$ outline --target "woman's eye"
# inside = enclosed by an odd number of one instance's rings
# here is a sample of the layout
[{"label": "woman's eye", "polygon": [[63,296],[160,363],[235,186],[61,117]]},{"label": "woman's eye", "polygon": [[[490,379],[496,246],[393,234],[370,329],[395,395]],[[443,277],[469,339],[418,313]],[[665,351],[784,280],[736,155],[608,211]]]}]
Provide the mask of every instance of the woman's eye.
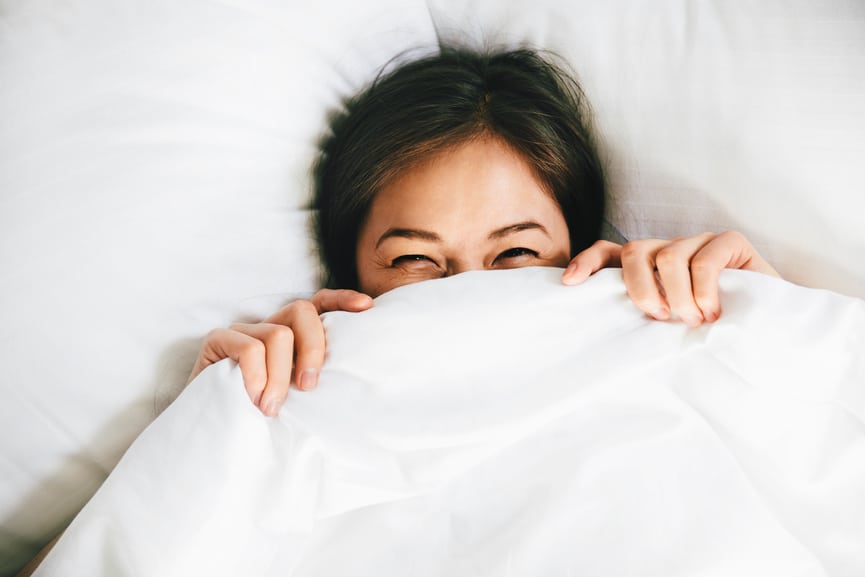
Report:
[{"label": "woman's eye", "polygon": [[537,257],[538,253],[530,249],[520,247],[509,249],[499,254],[496,258],[496,263],[503,260],[516,258],[528,255],[528,256]]},{"label": "woman's eye", "polygon": [[413,255],[402,255],[396,258],[392,261],[391,266],[410,265],[418,263],[426,263],[435,264],[430,258],[424,255],[415,254]]}]

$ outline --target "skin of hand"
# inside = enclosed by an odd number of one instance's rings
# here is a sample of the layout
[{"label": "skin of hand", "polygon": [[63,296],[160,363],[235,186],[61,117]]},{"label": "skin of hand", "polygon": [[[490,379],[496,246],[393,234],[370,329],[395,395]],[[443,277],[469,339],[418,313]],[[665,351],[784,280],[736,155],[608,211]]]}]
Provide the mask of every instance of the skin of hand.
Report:
[{"label": "skin of hand", "polygon": [[299,390],[310,390],[316,387],[319,373],[324,361],[326,347],[325,334],[320,314],[332,311],[362,312],[373,306],[372,298],[358,291],[322,289],[309,300],[298,300],[287,305],[260,323],[253,324],[237,323],[226,329],[215,329],[206,336],[194,367],[189,378],[189,382],[209,365],[226,358],[231,358],[239,364],[247,393],[252,401],[265,415],[275,416],[285,402],[292,380]]},{"label": "skin of hand", "polygon": [[650,317],[659,320],[678,318],[691,327],[696,327],[705,322],[713,322],[721,316],[718,278],[722,269],[742,269],[780,277],[773,267],[761,257],[743,235],[734,230],[719,234],[709,233],[669,240],[651,239],[632,241],[622,246],[606,241],[599,241],[573,258],[563,274],[562,280],[565,285],[575,285],[583,282],[592,274],[605,267],[621,266],[627,293],[636,306]]}]

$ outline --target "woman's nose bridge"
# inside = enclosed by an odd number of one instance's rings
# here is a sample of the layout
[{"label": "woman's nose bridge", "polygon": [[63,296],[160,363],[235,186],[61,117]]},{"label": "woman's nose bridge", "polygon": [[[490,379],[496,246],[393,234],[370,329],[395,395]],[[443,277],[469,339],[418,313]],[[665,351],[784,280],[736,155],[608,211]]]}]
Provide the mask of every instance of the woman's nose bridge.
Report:
[{"label": "woman's nose bridge", "polygon": [[447,276],[451,276],[465,272],[477,270],[482,270],[486,268],[486,266],[482,257],[474,257],[468,256],[457,259],[449,260],[447,268]]}]

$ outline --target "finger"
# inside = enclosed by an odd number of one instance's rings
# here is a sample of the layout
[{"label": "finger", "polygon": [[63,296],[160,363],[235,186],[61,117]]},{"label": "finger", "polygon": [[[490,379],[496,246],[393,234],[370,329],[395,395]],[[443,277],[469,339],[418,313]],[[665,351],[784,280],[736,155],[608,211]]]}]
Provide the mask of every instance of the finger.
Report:
[{"label": "finger", "polygon": [[373,299],[367,295],[354,290],[344,289],[332,290],[334,289],[322,289],[315,294],[310,300],[316,307],[319,313],[334,311],[360,312],[369,309],[373,304]]},{"label": "finger", "polygon": [[265,380],[265,385],[259,392],[259,396],[253,400],[264,414],[271,416],[277,415],[287,396],[291,380],[294,349],[294,334],[292,329],[281,324],[259,323],[257,324],[237,324],[230,326],[233,331],[249,336],[261,343],[264,351],[264,360],[266,369]]},{"label": "finger", "polygon": [[716,236],[710,232],[682,239],[677,239],[658,250],[655,256],[655,264],[661,284],[666,295],[666,299],[672,313],[682,319],[688,326],[695,327],[700,325],[705,319],[702,311],[696,302],[692,282],[692,259],[698,252]]},{"label": "finger", "polygon": [[208,366],[225,358],[229,358],[237,362],[240,367],[244,381],[244,386],[252,402],[257,406],[267,383],[267,373],[264,343],[253,337],[237,331],[226,329],[215,329],[208,334],[203,343],[201,351],[190,379],[194,377]]},{"label": "finger", "polygon": [[775,272],[756,252],[747,240],[739,232],[729,231],[716,236],[695,254],[691,262],[691,274],[694,298],[704,317],[709,322],[713,322],[720,317],[721,311],[719,292],[719,278],[721,270],[728,268],[745,269],[770,274]]},{"label": "finger", "polygon": [[[714,241],[721,245],[718,249],[727,252],[725,268],[748,270],[776,277],[780,277],[779,273],[762,257],[745,237],[737,231],[727,231],[718,235]],[[725,258],[718,258],[719,263]]]},{"label": "finger", "polygon": [[311,301],[298,301],[292,309],[289,320],[294,334],[295,344],[295,383],[300,390],[310,390],[316,388],[319,373],[324,362],[326,346],[325,333],[318,309]]},{"label": "finger", "polygon": [[294,301],[267,318],[264,322],[289,326],[293,313],[296,304],[302,302],[312,302],[316,307],[319,313],[341,310],[352,312],[360,312],[369,308],[374,304],[370,296],[356,291],[345,289],[334,290],[330,289],[322,289],[315,294],[310,301]]},{"label": "finger", "polygon": [[600,240],[578,254],[572,259],[562,275],[562,282],[567,285],[581,284],[590,276],[603,268],[621,266],[621,260],[620,256],[622,247],[616,243]]},{"label": "finger", "polygon": [[207,334],[202,342],[199,353],[191,372],[187,379],[187,385],[193,381],[204,369],[218,361],[229,357],[227,355],[218,353],[213,349],[219,349],[219,347],[214,347],[212,341],[218,338],[218,334],[225,329],[216,329]]},{"label": "finger", "polygon": [[667,302],[659,287],[655,273],[655,254],[670,241],[655,239],[646,239],[629,242],[622,246],[621,257],[623,279],[628,295],[638,308],[648,315],[658,320],[665,320],[670,318],[670,310]]}]

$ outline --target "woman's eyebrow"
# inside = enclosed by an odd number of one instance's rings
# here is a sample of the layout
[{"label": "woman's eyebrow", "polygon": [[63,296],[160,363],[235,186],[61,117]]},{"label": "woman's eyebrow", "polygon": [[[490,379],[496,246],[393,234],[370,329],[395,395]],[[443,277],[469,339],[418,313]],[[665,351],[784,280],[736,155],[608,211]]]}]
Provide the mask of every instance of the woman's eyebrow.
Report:
[{"label": "woman's eyebrow", "polygon": [[488,237],[491,240],[498,239],[520,231],[533,229],[538,230],[549,237],[551,236],[544,226],[537,222],[533,221],[526,221],[500,228],[490,233]]},{"label": "woman's eyebrow", "polygon": [[395,228],[390,228],[379,238],[376,244],[376,249],[386,239],[395,237],[413,239],[418,239],[433,242],[441,242],[441,237],[433,232],[417,229]]}]

